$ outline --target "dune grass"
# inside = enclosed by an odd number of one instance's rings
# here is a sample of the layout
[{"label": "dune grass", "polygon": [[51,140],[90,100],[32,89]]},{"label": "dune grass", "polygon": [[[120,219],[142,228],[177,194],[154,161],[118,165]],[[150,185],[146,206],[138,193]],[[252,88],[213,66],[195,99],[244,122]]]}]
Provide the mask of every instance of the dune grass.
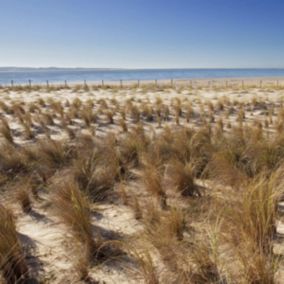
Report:
[{"label": "dune grass", "polygon": [[0,227],[0,269],[2,273],[3,277],[8,284],[17,283],[28,283],[29,271],[21,245],[19,241],[17,232],[16,230],[14,217],[11,212],[11,211],[0,205],[0,220],[1,218]]},{"label": "dune grass", "polygon": [[[281,243],[276,232],[280,217],[278,204],[283,197],[283,160],[284,156],[283,121],[283,103],[278,98],[274,101],[267,97],[246,96],[254,87],[197,86],[127,86],[117,88],[105,85],[102,89],[90,85],[49,88],[47,97],[21,103],[20,99],[0,101],[1,116],[0,167],[0,203],[11,203],[13,210],[22,223],[28,221],[38,225],[57,226],[62,234],[62,250],[72,253],[73,268],[69,271],[79,281],[90,283],[112,269],[126,277],[133,277],[124,270],[125,266],[136,272],[135,278],[145,283],[277,283],[282,262],[275,252],[275,245]],[[0,206],[0,218],[6,222],[0,222],[0,258],[2,277],[7,283],[21,283],[30,273],[16,229],[17,221],[9,210]],[[13,92],[47,91],[41,88],[14,87]],[[216,97],[210,99],[202,97],[202,92],[216,92]],[[122,238],[125,253],[116,253]],[[160,92],[170,91],[168,96],[162,96]],[[61,98],[64,90],[70,96]],[[109,96],[102,96],[102,92],[108,92]],[[58,97],[51,96],[53,91]]]},{"label": "dune grass", "polygon": [[85,247],[86,255],[86,260],[91,261],[95,257],[98,251],[99,246],[96,242],[93,233],[93,228],[91,220],[91,212],[89,203],[87,198],[80,190],[77,184],[73,180],[63,184],[59,184],[55,190],[52,197],[52,201],[55,207],[58,217],[62,220],[64,224],[70,228],[72,232],[75,239],[79,242],[82,247],[87,246]]}]

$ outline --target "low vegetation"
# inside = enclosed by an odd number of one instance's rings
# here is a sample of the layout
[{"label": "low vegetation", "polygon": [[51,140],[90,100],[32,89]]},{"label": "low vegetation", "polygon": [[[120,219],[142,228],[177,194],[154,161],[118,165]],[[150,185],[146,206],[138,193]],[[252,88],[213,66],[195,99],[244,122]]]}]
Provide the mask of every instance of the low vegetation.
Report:
[{"label": "low vegetation", "polygon": [[[280,238],[282,222],[284,138],[282,126],[284,122],[281,87],[259,89],[255,87],[191,86],[127,86],[123,87],[67,86],[31,87],[27,90],[23,87],[1,88],[0,159],[0,280],[4,283],[86,283],[112,283],[111,276],[118,283],[194,283],[240,283],[249,284],[280,283],[284,282],[282,254],[284,244]],[[23,93],[32,97],[26,101],[16,96]],[[212,98],[204,97],[203,92],[213,94]],[[40,95],[33,98],[31,91],[37,91]]]}]

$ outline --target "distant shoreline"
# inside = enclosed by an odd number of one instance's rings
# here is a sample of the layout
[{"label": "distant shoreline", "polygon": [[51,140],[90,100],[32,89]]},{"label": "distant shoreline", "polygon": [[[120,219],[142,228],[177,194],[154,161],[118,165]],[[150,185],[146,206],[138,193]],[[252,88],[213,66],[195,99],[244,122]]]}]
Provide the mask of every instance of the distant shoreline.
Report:
[{"label": "distant shoreline", "polygon": [[137,82],[144,82],[142,83],[152,82],[156,83],[156,81],[162,83],[166,81],[198,81],[202,82],[207,81],[222,82],[220,81],[253,80],[282,80],[284,77],[284,69],[199,69],[90,69],[70,68],[60,69],[44,68],[40,69],[30,68],[31,69],[9,67],[3,68],[0,67],[0,85],[10,85],[33,84],[40,85],[47,84],[47,80],[51,84],[65,84],[65,80],[69,84],[81,84],[85,82],[88,84],[121,84],[121,81],[130,83]]},{"label": "distant shoreline", "polygon": [[[228,86],[236,84],[237,85],[245,84],[246,85],[254,85],[258,86],[262,83],[263,87],[270,85],[275,85],[284,86],[284,76],[280,77],[255,77],[251,78],[246,77],[232,78],[207,78],[185,79],[186,78],[176,79],[144,80],[104,80],[86,81],[82,80],[74,81],[70,81],[66,80],[66,84],[68,87],[72,87],[80,85],[95,86],[132,86],[137,85],[144,86],[151,85],[164,86],[172,84],[178,86],[190,85],[195,86],[215,86],[223,86],[228,85]],[[60,82],[48,82],[49,86],[65,86],[65,81]],[[31,82],[31,86],[47,86],[47,82]],[[14,86],[27,86],[29,82],[25,83],[16,83],[15,81]],[[6,84],[2,84],[3,88],[4,86],[10,87],[11,83]]]},{"label": "distant shoreline", "polygon": [[232,68],[226,67],[190,67],[180,68],[176,67],[172,68],[161,68],[157,67],[149,68],[139,68],[109,67],[56,67],[52,66],[48,67],[31,67],[25,66],[27,67],[7,66],[0,66],[0,70],[33,70],[95,70],[93,71],[98,70],[98,71],[103,70],[110,71],[112,70],[133,71],[150,70],[148,71],[155,70],[284,70],[284,67],[244,67],[246,68],[238,67],[230,67]]}]

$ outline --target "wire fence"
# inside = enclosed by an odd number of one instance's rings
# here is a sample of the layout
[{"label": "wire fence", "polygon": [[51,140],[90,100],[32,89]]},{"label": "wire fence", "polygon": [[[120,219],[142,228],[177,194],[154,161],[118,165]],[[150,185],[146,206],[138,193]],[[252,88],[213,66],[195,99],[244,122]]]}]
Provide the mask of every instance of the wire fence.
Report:
[{"label": "wire fence", "polygon": [[0,87],[11,87],[9,88],[26,86],[31,87],[47,87],[58,86],[66,88],[72,86],[86,86],[84,87],[93,86],[99,87],[112,86],[118,86],[122,88],[125,87],[134,86],[139,87],[144,85],[165,86],[169,86],[173,87],[178,86],[187,86],[192,88],[201,87],[206,87],[210,88],[219,87],[227,88],[236,87],[256,87],[260,88],[269,87],[284,87],[284,78],[278,79],[252,79],[248,78],[244,79],[226,78],[228,79],[169,79],[140,80],[122,80],[114,81],[108,80],[92,81],[82,80],[81,82],[77,81],[71,81],[65,80],[61,82],[57,81],[51,81],[47,80],[43,82],[34,81],[30,79],[26,82],[17,82],[11,79],[10,83],[1,84]]}]

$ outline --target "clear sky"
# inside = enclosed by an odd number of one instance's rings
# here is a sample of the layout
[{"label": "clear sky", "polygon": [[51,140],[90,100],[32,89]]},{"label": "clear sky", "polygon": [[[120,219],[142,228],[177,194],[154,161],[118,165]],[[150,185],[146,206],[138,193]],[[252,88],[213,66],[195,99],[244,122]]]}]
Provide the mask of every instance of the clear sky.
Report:
[{"label": "clear sky", "polygon": [[83,67],[160,68],[227,67],[284,67],[284,0],[0,0],[0,66],[20,66],[43,67],[51,66],[70,67]]}]

